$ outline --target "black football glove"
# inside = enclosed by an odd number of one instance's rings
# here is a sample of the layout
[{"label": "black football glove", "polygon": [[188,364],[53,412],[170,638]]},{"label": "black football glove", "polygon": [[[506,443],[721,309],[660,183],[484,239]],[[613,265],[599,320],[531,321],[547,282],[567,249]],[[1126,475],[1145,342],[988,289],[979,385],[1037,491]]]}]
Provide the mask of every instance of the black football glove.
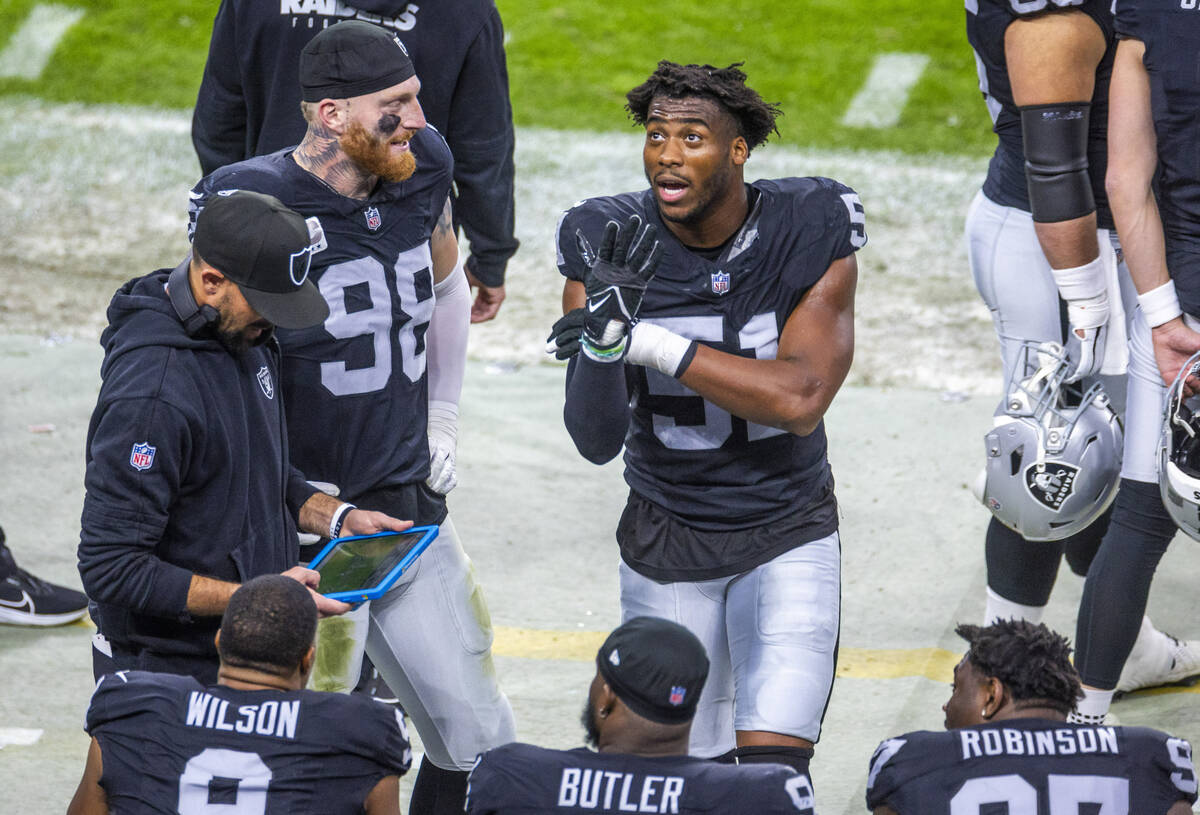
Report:
[{"label": "black football glove", "polygon": [[663,254],[663,248],[656,239],[657,228],[651,224],[643,226],[640,217],[632,214],[623,227],[613,220],[606,224],[598,251],[594,253],[586,238],[580,231],[575,232],[579,250],[589,269],[584,282],[587,299],[582,332],[582,348],[585,354],[599,361],[616,361],[623,356],[630,326],[636,316],[647,285],[654,274]]},{"label": "black football glove", "polygon": [[582,334],[586,310],[581,307],[567,312],[555,322],[547,339],[546,352],[553,355],[560,360],[566,360],[578,353],[580,349],[580,339]]}]

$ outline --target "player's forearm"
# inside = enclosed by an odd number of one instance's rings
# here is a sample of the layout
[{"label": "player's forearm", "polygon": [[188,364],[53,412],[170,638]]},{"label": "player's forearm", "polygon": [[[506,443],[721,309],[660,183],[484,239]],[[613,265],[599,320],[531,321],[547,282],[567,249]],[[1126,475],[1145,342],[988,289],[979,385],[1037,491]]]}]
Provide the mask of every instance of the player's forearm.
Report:
[{"label": "player's forearm", "polygon": [[1034,227],[1040,245],[1052,269],[1066,269],[1083,266],[1092,262],[1099,256],[1096,215],[1094,211],[1082,217],[1060,222],[1035,222]]},{"label": "player's forearm", "polygon": [[470,288],[464,270],[457,265],[453,271],[434,284],[435,304],[426,335],[428,391],[429,402],[441,402],[458,406],[464,377],[471,308]]},{"label": "player's forearm", "polygon": [[192,575],[187,596],[187,611],[196,616],[217,616],[222,615],[231,597],[240,584],[215,579],[199,575]]},{"label": "player's forearm", "polygon": [[762,360],[745,358],[700,345],[691,363],[680,377],[680,382],[714,404],[748,421],[779,428],[798,435],[807,435],[816,429],[849,371],[849,359],[842,365],[828,367],[822,375],[816,367],[798,360]]},{"label": "player's forearm", "polygon": [[625,367],[621,362],[601,363],[579,354],[572,359],[568,366],[564,423],[579,453],[590,462],[597,464],[607,463],[620,453],[631,417]]},{"label": "player's forearm", "polygon": [[[325,537],[331,537],[331,523],[345,502],[320,491],[316,491],[300,508],[298,523],[300,530]],[[346,511],[341,510],[341,516],[344,522]]]}]

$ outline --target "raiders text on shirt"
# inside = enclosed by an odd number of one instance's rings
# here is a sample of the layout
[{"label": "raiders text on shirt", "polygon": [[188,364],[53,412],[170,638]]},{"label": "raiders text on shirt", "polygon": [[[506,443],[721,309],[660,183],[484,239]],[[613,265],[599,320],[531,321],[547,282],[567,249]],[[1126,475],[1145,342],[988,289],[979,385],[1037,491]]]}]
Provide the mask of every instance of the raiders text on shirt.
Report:
[{"label": "raiders text on shirt", "polygon": [[1098,753],[1119,753],[1117,738],[1114,727],[1081,727],[1039,731],[1029,731],[1007,728],[979,730],[968,729],[959,732],[963,760],[982,756],[1007,755],[1064,755]]},{"label": "raiders text on shirt", "polygon": [[684,777],[647,775],[639,778],[636,774],[585,768],[563,767],[557,806],[606,812],[667,813],[679,813],[679,800],[683,791],[685,781]]},{"label": "raiders text on shirt", "polygon": [[257,704],[239,705],[233,715],[233,721],[229,719],[229,702],[201,691],[192,691],[189,696],[186,725],[247,734],[273,735],[280,738],[294,739],[300,708],[300,700],[271,700]]}]

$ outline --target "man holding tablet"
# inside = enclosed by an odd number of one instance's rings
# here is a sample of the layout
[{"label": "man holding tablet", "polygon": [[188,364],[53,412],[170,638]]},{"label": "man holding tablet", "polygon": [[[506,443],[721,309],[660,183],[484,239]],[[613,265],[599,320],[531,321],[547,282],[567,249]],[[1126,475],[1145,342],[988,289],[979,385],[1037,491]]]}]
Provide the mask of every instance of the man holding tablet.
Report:
[{"label": "man holding tablet", "polygon": [[[422,85],[400,40],[383,28],[354,20],[334,24],[315,36],[301,52],[300,79],[307,133],[299,146],[223,167],[201,181],[193,192],[193,218],[230,190],[249,189],[272,194],[320,225],[322,251],[314,255],[311,274],[329,307],[329,317],[311,328],[279,333],[285,359],[280,390],[287,408],[291,456],[308,477],[332,484],[349,504],[440,527],[440,535],[395,588],[370,604],[365,649],[419,732],[426,754],[413,791],[412,813],[461,813],[468,772],[477,753],[515,739],[511,707],[499,688],[491,656],[492,626],[470,563],[447,516],[445,495],[455,484],[454,462],[458,403],[464,371],[470,307],[469,285],[459,262],[449,203],[452,160],[443,136],[428,127],[417,95]],[[357,659],[347,673],[357,677]]]},{"label": "man holding tablet", "polygon": [[[192,675],[204,682],[216,681],[218,659],[212,640],[226,603],[240,583],[263,574],[283,572],[315,588],[318,575],[299,566],[295,531],[326,532],[335,520],[352,535],[410,526],[376,511],[344,512],[341,503],[310,486],[288,458],[284,413],[278,393],[279,349],[273,335],[275,326],[304,327],[324,319],[329,309],[307,275],[313,249],[305,219],[270,196],[241,192],[219,198],[197,222],[192,255],[173,271],[165,269],[131,280],[113,296],[104,335],[103,384],[88,428],[84,501],[78,552],[80,572],[98,628],[93,651],[95,677],[118,670],[150,670]],[[319,596],[315,599],[322,614],[342,614],[347,605]]]},{"label": "man holding tablet", "polygon": [[366,698],[303,690],[314,661],[316,610],[313,600],[296,582],[280,576],[261,576],[241,586],[229,601],[216,639],[221,662],[218,683],[206,687],[192,678],[135,671],[107,675],[96,685],[85,724],[92,737],[86,768],[68,812],[72,815],[107,813],[110,806],[122,812],[297,812],[399,814],[398,778],[410,767],[411,752],[400,712]]}]

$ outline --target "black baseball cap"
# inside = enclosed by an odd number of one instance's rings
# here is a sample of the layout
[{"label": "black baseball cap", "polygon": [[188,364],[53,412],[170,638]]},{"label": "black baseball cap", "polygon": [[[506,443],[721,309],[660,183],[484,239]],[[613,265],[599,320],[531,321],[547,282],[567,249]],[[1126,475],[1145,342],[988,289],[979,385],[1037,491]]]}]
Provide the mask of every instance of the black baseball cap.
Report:
[{"label": "black baseball cap", "polygon": [[641,616],[629,620],[611,633],[598,652],[597,663],[599,672],[621,701],[639,716],[662,724],[682,724],[692,719],[709,670],[709,663],[704,646],[692,632],[677,623],[657,617]]},{"label": "black baseball cap", "polygon": [[359,20],[347,20],[326,28],[307,43],[301,51],[299,74],[303,102],[317,102],[326,98],[347,98],[376,92],[403,82],[415,75],[415,68],[405,47],[398,36],[379,26]]},{"label": "black baseball cap", "polygon": [[306,328],[323,322],[328,316],[328,305],[314,284],[307,279],[314,249],[306,220],[272,196],[244,190],[216,193],[198,214],[193,239],[194,252],[205,262],[236,283],[248,302],[258,314],[275,325],[291,329]]}]

